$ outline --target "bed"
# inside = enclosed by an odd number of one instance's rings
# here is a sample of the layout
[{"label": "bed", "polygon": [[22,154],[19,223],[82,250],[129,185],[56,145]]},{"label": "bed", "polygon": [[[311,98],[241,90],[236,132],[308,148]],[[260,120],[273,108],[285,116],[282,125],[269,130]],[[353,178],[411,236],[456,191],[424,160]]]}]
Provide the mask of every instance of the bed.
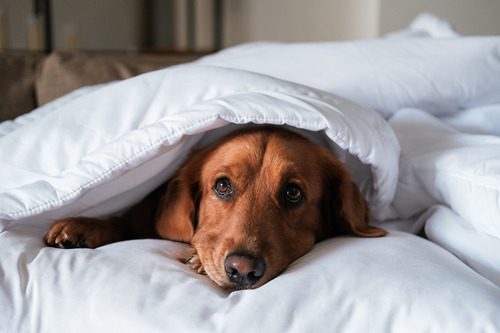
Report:
[{"label": "bed", "polygon": [[[364,41],[312,43],[254,43],[237,46],[186,64],[163,69],[121,81],[79,89],[18,118],[0,123],[0,332],[231,332],[499,332],[500,324],[500,36],[461,37],[444,26],[438,31],[414,27],[386,38]],[[258,289],[231,292],[222,290],[202,275],[198,275],[176,259],[189,248],[182,243],[149,239],[120,242],[93,249],[60,250],[44,246],[43,237],[53,219],[67,215],[107,216],[122,212],[172,175],[188,152],[238,128],[258,124],[277,124],[297,131],[332,150],[347,166],[371,206],[374,223],[390,232],[383,238],[338,237],[318,243],[311,252],[293,263],[285,272]]]}]

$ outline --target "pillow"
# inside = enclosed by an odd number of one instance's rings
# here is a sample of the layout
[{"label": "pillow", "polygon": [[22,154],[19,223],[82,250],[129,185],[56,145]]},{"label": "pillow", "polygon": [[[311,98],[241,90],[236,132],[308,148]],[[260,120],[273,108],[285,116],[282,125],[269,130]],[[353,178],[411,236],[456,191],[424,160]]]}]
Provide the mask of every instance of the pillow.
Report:
[{"label": "pillow", "polygon": [[393,231],[388,237],[368,239],[347,237],[332,239],[319,243],[310,253],[296,261],[283,273],[260,288],[229,293],[219,288],[205,276],[197,274],[176,259],[186,250],[186,245],[162,240],[136,240],[111,244],[95,249],[64,250],[42,247],[43,228],[19,224],[0,234],[0,245],[2,281],[0,285],[0,310],[3,315],[0,327],[1,332],[51,332],[69,330],[76,332],[161,332],[167,330],[173,332],[393,332],[479,332],[500,330],[500,289],[464,265],[453,255],[423,238]]},{"label": "pillow", "polygon": [[403,110],[389,121],[401,144],[400,176],[393,207],[400,213],[402,218],[407,218],[437,203],[445,204],[467,221],[478,231],[500,238],[500,170],[500,137],[483,135],[473,135],[461,133],[449,127],[431,115],[422,111],[409,109]]},{"label": "pillow", "polygon": [[247,70],[266,74],[331,92],[352,100],[366,107],[374,108],[387,118],[403,107],[413,107],[423,109],[437,115],[446,115],[470,107],[500,102],[500,37],[458,37],[440,39],[422,38],[400,39],[384,39],[342,42],[304,43],[259,43],[237,46],[200,59],[199,63]]},{"label": "pillow", "polygon": [[459,35],[453,28],[449,22],[430,13],[421,13],[412,21],[408,27],[398,31],[391,32],[385,35],[385,38],[419,38],[423,37],[434,38],[450,38],[459,37]]}]

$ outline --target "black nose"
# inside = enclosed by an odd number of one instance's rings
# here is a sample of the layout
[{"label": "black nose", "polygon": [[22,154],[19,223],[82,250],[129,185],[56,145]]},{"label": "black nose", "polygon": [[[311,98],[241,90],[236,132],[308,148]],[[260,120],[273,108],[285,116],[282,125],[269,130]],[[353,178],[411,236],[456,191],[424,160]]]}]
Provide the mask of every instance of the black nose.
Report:
[{"label": "black nose", "polygon": [[264,274],[266,269],[266,264],[263,258],[243,253],[235,253],[227,256],[225,260],[225,270],[231,282],[236,283],[240,289],[248,288],[255,284]]}]

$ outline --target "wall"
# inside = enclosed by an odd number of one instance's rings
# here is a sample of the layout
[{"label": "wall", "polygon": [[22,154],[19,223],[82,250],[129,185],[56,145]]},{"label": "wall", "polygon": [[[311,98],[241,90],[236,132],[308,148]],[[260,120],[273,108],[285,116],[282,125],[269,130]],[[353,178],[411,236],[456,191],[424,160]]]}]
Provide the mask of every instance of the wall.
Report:
[{"label": "wall", "polygon": [[230,0],[225,2],[225,34],[224,38],[226,46],[232,45],[245,41],[265,40],[294,41],[312,41],[369,38],[377,37],[378,31],[378,16],[379,0],[272,0]]},{"label": "wall", "polygon": [[[53,29],[59,33],[55,34],[54,45],[56,49],[67,49],[66,43],[74,34],[78,35],[78,40],[69,42],[77,43],[80,48],[94,50],[133,50],[138,48],[140,40],[140,15],[141,5],[139,0],[52,0]],[[27,49],[29,45],[29,26],[34,19],[30,16],[33,11],[33,0],[0,0],[0,6],[4,14],[9,49]]]},{"label": "wall", "polygon": [[66,40],[74,32],[78,33],[80,47],[83,49],[100,50],[135,50],[139,48],[141,33],[140,21],[141,5],[139,0],[52,0],[53,8],[53,17],[54,31],[59,31],[55,39],[55,49],[64,49]]},{"label": "wall", "polygon": [[399,29],[407,25],[418,13],[427,12],[434,14],[450,22],[454,28],[461,34],[470,35],[489,35],[493,34],[500,35],[500,0],[395,0],[380,0],[380,33],[382,34]]},{"label": "wall", "polygon": [[[424,11],[430,12],[449,20],[461,34],[500,34],[500,0],[289,0],[225,0],[224,21],[224,45],[229,46],[246,41],[273,40],[289,42],[300,41],[319,41],[373,38],[388,32],[400,29],[406,26],[420,13]],[[71,35],[79,35],[74,45],[86,50],[135,50],[140,46],[143,0],[52,0],[53,8],[54,31],[58,31],[54,42],[57,49],[66,49],[71,46]],[[0,0],[0,41],[3,40],[2,21],[6,27],[9,49],[26,49],[28,43],[27,38],[28,14],[33,11],[32,4],[34,0]],[[212,21],[205,19],[197,28],[196,33],[202,49],[210,48],[213,37],[209,31]],[[202,4],[195,15],[201,17],[210,9],[210,0],[195,0]],[[186,47],[186,40],[180,36],[175,41],[181,49]],[[164,20],[172,20],[168,14],[154,13]],[[184,5],[187,0],[169,0]],[[178,15],[174,15],[176,23],[183,24]]]},{"label": "wall", "polygon": [[25,14],[32,11],[32,1],[28,0],[2,0],[0,3],[1,10],[3,13],[3,24],[6,25],[2,27],[6,34],[7,42],[10,48],[19,49],[26,48],[27,44],[27,38],[28,34],[27,29],[28,19]]}]

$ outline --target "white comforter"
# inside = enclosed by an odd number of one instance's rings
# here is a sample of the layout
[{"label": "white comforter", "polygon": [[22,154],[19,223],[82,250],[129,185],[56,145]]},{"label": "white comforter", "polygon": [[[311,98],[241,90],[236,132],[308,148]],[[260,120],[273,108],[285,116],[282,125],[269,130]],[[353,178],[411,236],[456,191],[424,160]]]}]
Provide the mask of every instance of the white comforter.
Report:
[{"label": "white comforter", "polygon": [[[500,101],[500,37],[454,38],[443,40],[424,39],[312,44],[254,44],[237,47],[194,63],[143,75],[129,80],[77,91],[12,122],[0,123],[0,332],[102,332],[157,332],[258,331],[269,332],[387,332],[391,331],[500,332],[500,137]],[[373,239],[345,237],[322,242],[278,277],[258,289],[229,293],[218,288],[205,277],[197,275],[175,259],[187,246],[163,240],[139,240],[113,244],[96,249],[61,250],[44,247],[42,237],[52,219],[66,215],[104,216],[122,211],[170,176],[192,146],[204,145],[234,128],[254,123],[282,124],[330,148],[347,164],[370,204],[377,223],[392,231],[388,237]],[[430,241],[414,235],[424,229]]]}]

